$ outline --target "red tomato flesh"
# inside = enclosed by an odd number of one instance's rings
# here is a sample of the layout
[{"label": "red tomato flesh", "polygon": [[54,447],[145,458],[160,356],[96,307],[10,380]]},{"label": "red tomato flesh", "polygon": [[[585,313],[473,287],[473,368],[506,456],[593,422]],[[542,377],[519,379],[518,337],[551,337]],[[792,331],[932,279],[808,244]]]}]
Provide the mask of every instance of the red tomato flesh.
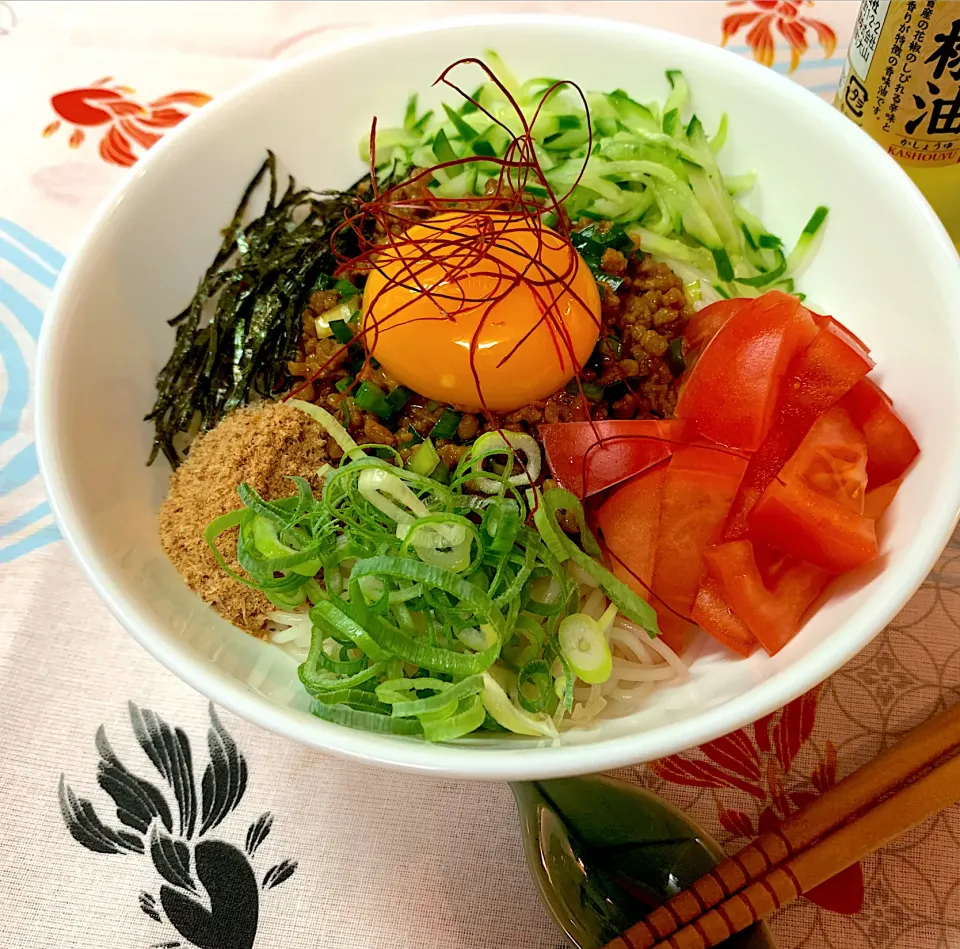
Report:
[{"label": "red tomato flesh", "polygon": [[676,448],[687,440],[690,425],[680,420],[605,420],[607,421],[545,424],[538,428],[550,469],[558,484],[582,500],[623,482],[668,458]]},{"label": "red tomato flesh", "polygon": [[746,536],[748,514],[767,487],[800,444],[817,418],[830,408],[873,368],[873,360],[849,346],[834,320],[821,326],[811,344],[797,356],[787,372],[781,404],[775,421],[767,437],[751,458],[740,489],[732,507],[725,534],[727,541]]},{"label": "red tomato flesh", "polygon": [[708,573],[718,584],[726,602],[769,654],[774,655],[798,632],[804,614],[829,581],[830,575],[819,568],[770,551],[755,551],[751,541],[735,541],[709,548],[704,553]]},{"label": "red tomato flesh", "polygon": [[863,341],[858,338],[848,327],[838,321],[833,317],[829,315],[812,314],[814,320],[819,328],[828,323],[833,327],[836,334],[841,336],[847,344],[865,358],[869,358],[870,350]]},{"label": "red tomato flesh", "polygon": [[660,630],[660,640],[680,656],[684,651],[697,627],[693,623],[669,611],[660,602],[654,603],[658,608],[658,623]]},{"label": "red tomato flesh", "polygon": [[725,646],[744,657],[749,656],[758,643],[756,638],[734,612],[725,599],[720,584],[710,576],[705,576],[693,605],[692,619],[711,636]]},{"label": "red tomato flesh", "polygon": [[684,338],[690,350],[699,350],[706,346],[726,323],[729,319],[751,304],[752,300],[748,298],[732,298],[719,300],[694,313],[687,323],[684,332]]},{"label": "red tomato flesh", "polygon": [[853,569],[876,558],[878,551],[874,521],[863,515],[867,480],[867,442],[843,408],[833,407],[816,421],[796,451],[753,508],[748,518],[750,538],[764,545],[777,547],[785,553],[834,573]]},{"label": "red tomato flesh", "polygon": [[878,522],[894,499],[895,495],[903,481],[902,476],[875,488],[871,489],[866,492],[864,504],[864,515]]},{"label": "red tomato flesh", "polygon": [[772,290],[736,312],[735,316],[728,319],[707,346],[684,382],[676,409],[677,418],[688,418],[705,438],[730,447],[753,450],[760,445],[770,427],[788,364],[797,351],[806,347],[816,334],[816,327],[808,311],[792,296]]},{"label": "red tomato flesh", "polygon": [[853,420],[862,430],[866,438],[868,456],[867,467],[867,476],[871,488],[878,487],[899,477],[903,474],[919,453],[919,447],[906,425],[893,409],[891,400],[871,379],[863,379],[848,392],[841,403],[850,413]]},{"label": "red tomato flesh", "polygon": [[654,593],[673,610],[685,617],[689,617],[703,574],[702,550],[721,540],[724,522],[746,465],[744,459],[713,449],[686,447],[676,451],[666,469],[662,498],[657,546],[651,585]]},{"label": "red tomato flesh", "polygon": [[604,542],[611,555],[612,572],[642,598],[648,599],[653,575],[666,466],[662,465],[646,471],[614,490],[596,512],[596,518],[601,530]]}]

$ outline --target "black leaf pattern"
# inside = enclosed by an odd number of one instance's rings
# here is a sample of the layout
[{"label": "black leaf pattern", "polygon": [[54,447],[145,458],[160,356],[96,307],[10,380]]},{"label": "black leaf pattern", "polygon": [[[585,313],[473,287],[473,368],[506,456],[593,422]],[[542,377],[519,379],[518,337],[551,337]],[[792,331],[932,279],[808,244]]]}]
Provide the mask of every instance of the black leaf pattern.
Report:
[{"label": "black leaf pattern", "polygon": [[265,874],[262,885],[262,889],[267,890],[280,885],[290,878],[293,874],[297,866],[297,861],[285,860],[283,862],[270,868]]},{"label": "black leaf pattern", "polygon": [[97,777],[99,785],[115,802],[119,821],[144,835],[155,818],[159,818],[168,830],[172,829],[170,810],[162,794],[153,784],[132,774],[117,757],[107,739],[103,725],[96,732],[96,747],[101,756]]},{"label": "black leaf pattern", "polygon": [[245,848],[247,853],[252,856],[270,833],[273,822],[273,816],[269,812],[265,812],[248,828],[246,836],[246,843]]},{"label": "black leaf pattern", "polygon": [[158,923],[162,922],[162,917],[157,907],[156,898],[151,894],[145,891],[141,891],[139,898],[139,904],[142,911],[149,917]]},{"label": "black leaf pattern", "polygon": [[211,702],[209,709],[212,726],[207,733],[210,761],[203,775],[201,786],[202,794],[202,821],[199,833],[202,837],[207,831],[217,826],[237,805],[245,792],[247,780],[247,765],[235,742],[221,723]]},{"label": "black leaf pattern", "polygon": [[58,793],[61,812],[69,831],[76,841],[96,853],[115,854],[125,852],[142,853],[144,849],[142,840],[134,834],[106,827],[97,815],[90,801],[78,798],[61,774]]},{"label": "black leaf pattern", "polygon": [[197,878],[207,897],[202,900],[166,885],[160,887],[160,900],[167,918],[181,936],[197,949],[252,949],[256,940],[259,916],[259,892],[256,877],[245,854],[231,844],[217,840],[202,840],[196,845],[194,854]]},{"label": "black leaf pattern", "polygon": [[197,798],[190,743],[182,729],[173,729],[153,711],[139,708],[131,701],[128,705],[131,722],[137,740],[151,761],[173,790],[178,806],[180,835],[188,840],[192,838],[195,829],[197,813]]},{"label": "black leaf pattern", "polygon": [[190,874],[190,854],[188,846],[183,842],[172,837],[158,824],[154,824],[150,836],[150,853],[155,867],[162,877],[173,886],[196,892],[196,886]]},{"label": "black leaf pattern", "polygon": [[244,851],[224,840],[200,839],[236,809],[246,790],[249,766],[211,704],[207,739],[209,759],[197,791],[189,741],[183,730],[172,728],[155,713],[129,703],[131,723],[139,745],[176,796],[179,824],[163,783],[153,783],[130,772],[114,751],[102,726],[95,735],[99,757],[97,783],[114,804],[120,824],[116,829],[102,823],[91,801],[78,797],[61,774],[58,794],[61,811],[70,834],[84,847],[99,853],[147,853],[160,878],[158,895],[145,890],[138,892],[139,909],[153,921],[172,928],[180,938],[153,943],[151,949],[253,949],[256,940],[262,894],[288,881],[297,869],[297,861],[287,859],[271,867],[259,882],[252,858],[273,830],[274,816],[266,811],[247,826]]}]

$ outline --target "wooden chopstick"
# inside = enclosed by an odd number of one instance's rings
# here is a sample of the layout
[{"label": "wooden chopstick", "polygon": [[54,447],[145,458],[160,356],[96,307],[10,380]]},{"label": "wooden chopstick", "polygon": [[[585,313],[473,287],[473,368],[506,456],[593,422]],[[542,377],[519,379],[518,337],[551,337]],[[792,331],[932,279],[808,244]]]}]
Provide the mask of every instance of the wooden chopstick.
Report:
[{"label": "wooden chopstick", "polygon": [[[669,900],[608,945],[605,949],[651,949],[685,926],[757,880],[764,879],[768,871],[798,855],[815,842],[912,780],[926,768],[960,748],[960,707],[959,703],[910,732],[902,739],[836,785],[833,789],[787,820],[777,830],[762,835]],[[838,866],[824,880],[840,871]]]},{"label": "wooden chopstick", "polygon": [[[950,758],[859,816],[756,880],[740,891],[655,945],[653,949],[710,949],[779,909],[946,807],[960,800],[960,755]],[[632,944],[624,937],[610,943],[610,947],[625,949]]]}]

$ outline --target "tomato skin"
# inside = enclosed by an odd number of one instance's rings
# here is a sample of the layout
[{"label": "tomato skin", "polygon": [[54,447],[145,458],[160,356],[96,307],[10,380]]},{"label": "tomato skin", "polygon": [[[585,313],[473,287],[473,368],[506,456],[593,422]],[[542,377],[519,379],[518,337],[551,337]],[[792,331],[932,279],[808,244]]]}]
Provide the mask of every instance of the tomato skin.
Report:
[{"label": "tomato skin", "polygon": [[718,583],[726,602],[769,654],[774,655],[798,632],[802,617],[830,580],[830,575],[816,566],[788,558],[771,551],[756,551],[750,541],[740,540],[708,548],[704,553],[708,574]]},{"label": "tomato skin", "polygon": [[748,657],[758,644],[757,639],[733,611],[725,599],[719,582],[708,575],[704,577],[693,606],[692,619],[711,636],[722,644],[743,657]]},{"label": "tomato skin", "polygon": [[747,516],[765,490],[800,444],[815,421],[838,401],[873,368],[873,361],[847,344],[834,320],[821,326],[810,345],[797,356],[787,372],[783,395],[777,417],[767,437],[751,458],[737,497],[733,503],[725,534],[727,540],[740,539],[748,533]]},{"label": "tomato skin", "polygon": [[872,489],[901,477],[919,453],[919,447],[906,425],[894,410],[892,401],[871,379],[867,378],[857,383],[845,396],[842,403],[866,437],[868,451],[867,474]]},{"label": "tomato skin", "polygon": [[729,318],[706,347],[684,383],[676,407],[676,417],[689,419],[704,437],[729,447],[753,450],[760,445],[770,427],[780,393],[781,383],[790,361],[797,351],[807,346],[816,334],[816,327],[808,311],[794,298],[778,291],[770,291],[736,312],[736,318]]},{"label": "tomato skin", "polygon": [[828,315],[812,314],[814,320],[819,328],[826,324],[830,324],[836,334],[841,336],[848,345],[866,359],[870,359],[870,350],[862,340],[858,337],[847,327],[832,316]]},{"label": "tomato skin", "polygon": [[702,551],[708,546],[721,540],[724,522],[746,465],[743,459],[731,454],[707,448],[688,447],[676,450],[665,471],[656,556],[651,585],[654,593],[675,611],[685,617],[689,617],[703,574]]},{"label": "tomato skin", "polygon": [[696,312],[688,321],[684,333],[684,339],[690,350],[699,350],[706,346],[726,323],[732,317],[751,304],[752,300],[748,298],[720,299]]},{"label": "tomato skin", "polygon": [[539,432],[553,477],[561,486],[582,500],[622,483],[670,457],[675,448],[689,440],[690,426],[681,420],[606,420],[602,421],[546,424],[539,426]]},{"label": "tomato skin", "polygon": [[649,599],[656,552],[666,466],[662,465],[646,471],[613,490],[596,512],[596,518],[601,530],[604,542],[611,555],[612,573],[644,599]]},{"label": "tomato skin", "polygon": [[814,424],[794,454],[767,488],[749,514],[749,537],[761,544],[775,546],[787,554],[835,573],[853,569],[876,558],[878,551],[874,521],[863,515],[867,476],[867,444],[863,434],[853,423],[848,413],[838,405],[826,412]]}]

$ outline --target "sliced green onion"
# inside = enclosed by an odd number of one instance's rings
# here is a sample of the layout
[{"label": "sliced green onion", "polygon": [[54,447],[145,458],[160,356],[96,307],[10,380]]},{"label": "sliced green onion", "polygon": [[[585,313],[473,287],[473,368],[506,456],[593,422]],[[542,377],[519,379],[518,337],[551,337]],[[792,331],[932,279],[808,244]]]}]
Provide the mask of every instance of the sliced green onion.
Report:
[{"label": "sliced green onion", "polygon": [[348,376],[337,381],[335,385],[335,388],[338,392],[343,393],[350,389],[354,384],[354,380],[352,376]]},{"label": "sliced green onion", "polygon": [[[548,515],[543,521],[545,529],[552,532],[554,542],[560,546],[574,563],[595,579],[602,590],[617,606],[623,614],[646,629],[653,638],[659,635],[656,612],[649,604],[602,566],[594,557],[600,555],[599,547],[586,527],[581,503],[569,492],[559,489],[551,489],[539,495]],[[585,550],[592,552],[593,556],[578,547],[563,532],[556,523],[556,512],[562,509],[567,510],[576,517],[581,527],[581,540]]]},{"label": "sliced green onion", "polygon": [[389,418],[393,412],[382,389],[378,386],[368,381],[363,381],[354,395],[354,402],[360,409],[371,412],[381,418]]},{"label": "sliced green onion", "polygon": [[[519,673],[517,684],[517,699],[521,707],[528,712],[535,713],[543,711],[546,707],[549,701],[553,686],[553,680],[550,674],[549,664],[542,660],[535,660],[525,664]],[[533,689],[533,695],[529,694]]]},{"label": "sliced green onion", "polygon": [[414,581],[455,596],[463,606],[468,608],[497,632],[499,636],[503,627],[503,615],[486,593],[454,572],[412,560],[388,556],[377,556],[357,561],[351,573],[351,583],[365,575],[369,575]]},{"label": "sliced green onion", "polygon": [[287,404],[304,412],[309,415],[333,438],[344,453],[352,457],[354,453],[363,454],[359,450],[357,444],[342,425],[328,412],[317,405],[296,399],[290,399]]},{"label": "sliced green onion", "polygon": [[686,370],[686,365],[683,353],[683,340],[681,336],[671,341],[664,355],[664,360],[671,373],[675,378],[681,376]]},{"label": "sliced green onion", "polygon": [[407,463],[407,467],[416,473],[426,477],[430,476],[440,462],[440,458],[430,438],[421,442],[415,450]]},{"label": "sliced green onion", "polygon": [[477,652],[489,648],[499,641],[496,631],[487,624],[481,624],[480,628],[474,627],[465,627],[455,631],[456,638],[469,648]]},{"label": "sliced green onion", "polygon": [[434,425],[429,434],[432,439],[451,439],[456,435],[459,424],[463,414],[449,409],[445,409],[436,424]]},{"label": "sliced green onion", "polygon": [[327,705],[315,699],[310,708],[311,713],[320,718],[334,723],[371,732],[401,735],[417,735],[425,733],[423,727],[417,720],[398,718],[375,712],[353,709],[346,705]]},{"label": "sliced green onion", "polygon": [[421,719],[421,725],[424,736],[427,740],[436,742],[453,740],[473,732],[482,725],[485,717],[485,709],[478,696],[473,695],[459,703],[454,714],[437,721]]},{"label": "sliced green onion", "polygon": [[558,633],[560,651],[567,660],[573,672],[585,682],[592,684],[604,683],[610,677],[612,670],[612,655],[608,644],[596,620],[586,614],[577,613],[566,617],[561,621]]},{"label": "sliced green onion", "polygon": [[348,344],[352,342],[354,334],[347,321],[348,318],[340,318],[330,322],[330,330],[337,341],[343,344]]},{"label": "sliced green onion", "polygon": [[[540,477],[542,458],[539,446],[534,438],[526,433],[510,432],[488,432],[478,438],[472,447],[470,454],[470,464],[474,472],[484,472],[483,463],[486,458],[505,454],[508,465],[512,465],[517,451],[524,455],[523,470],[520,474],[507,476],[505,480],[510,484],[516,486],[532,484]],[[483,476],[470,478],[470,484],[479,490],[489,494],[498,493],[501,489],[502,481]]]},{"label": "sliced green onion", "polygon": [[534,661],[542,652],[545,637],[545,633],[542,626],[531,617],[526,615],[520,615],[515,623],[512,636],[504,646],[502,650],[503,661],[514,669],[519,670]]},{"label": "sliced green onion", "polygon": [[514,705],[507,693],[493,675],[486,671],[483,675],[484,688],[481,694],[481,700],[484,708],[502,727],[517,734],[539,737],[556,737],[557,733],[556,727],[549,716],[532,714]]},{"label": "sliced green onion", "polygon": [[[425,698],[415,698],[405,701],[394,703],[392,707],[392,715],[399,717],[413,717],[435,712],[472,695],[480,693],[484,685],[484,681],[481,675],[472,675],[455,684],[441,682],[435,687],[439,690],[433,695]],[[414,686],[418,689],[427,688],[424,686]],[[422,680],[410,680],[416,683]]]},{"label": "sliced green onion", "polygon": [[388,393],[385,400],[392,412],[396,412],[405,407],[410,397],[410,392],[404,386],[397,386]]},{"label": "sliced green onion", "polygon": [[356,607],[346,603],[339,599],[318,602],[311,610],[309,615],[315,626],[328,635],[350,640],[374,662],[380,662],[391,657],[391,651],[381,647],[366,630],[361,622],[355,618],[359,613]]}]

